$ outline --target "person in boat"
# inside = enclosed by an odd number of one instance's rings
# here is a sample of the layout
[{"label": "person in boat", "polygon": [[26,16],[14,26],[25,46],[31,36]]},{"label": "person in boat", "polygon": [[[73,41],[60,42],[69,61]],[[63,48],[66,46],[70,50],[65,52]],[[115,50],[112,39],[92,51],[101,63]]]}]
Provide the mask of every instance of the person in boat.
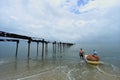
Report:
[{"label": "person in boat", "polygon": [[84,57],[84,51],[81,47],[79,54],[81,60],[82,59],[83,61]]},{"label": "person in boat", "polygon": [[99,61],[99,56],[97,55],[97,51],[95,50],[93,50],[93,54],[92,55],[88,55],[87,58],[88,60],[93,61]]},{"label": "person in boat", "polygon": [[96,50],[93,50],[93,55],[97,55],[97,54]]},{"label": "person in boat", "polygon": [[93,54],[92,57],[93,57],[95,61],[99,61],[99,58],[96,50],[93,50]]}]

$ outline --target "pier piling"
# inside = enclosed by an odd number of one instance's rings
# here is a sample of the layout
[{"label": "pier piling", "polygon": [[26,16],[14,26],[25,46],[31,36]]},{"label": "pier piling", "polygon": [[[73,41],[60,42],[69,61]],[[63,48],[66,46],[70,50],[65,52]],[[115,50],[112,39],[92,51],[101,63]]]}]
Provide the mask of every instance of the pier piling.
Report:
[{"label": "pier piling", "polygon": [[38,52],[39,42],[37,42],[37,55],[38,57]]},{"label": "pier piling", "polygon": [[16,43],[16,58],[18,54],[18,49],[19,39]]},{"label": "pier piling", "polygon": [[28,58],[30,55],[30,45],[31,41],[29,39],[28,44]]},{"label": "pier piling", "polygon": [[42,58],[44,55],[44,39],[42,39]]}]

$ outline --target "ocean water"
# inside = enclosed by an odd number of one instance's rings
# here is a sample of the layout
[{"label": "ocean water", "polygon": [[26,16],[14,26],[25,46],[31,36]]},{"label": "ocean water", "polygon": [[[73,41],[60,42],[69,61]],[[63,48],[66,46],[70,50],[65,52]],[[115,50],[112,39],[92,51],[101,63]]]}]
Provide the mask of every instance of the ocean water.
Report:
[{"label": "ocean water", "polygon": [[[44,57],[42,57],[42,46],[40,43],[39,46],[38,56],[37,57],[37,52],[36,43],[32,43],[31,45],[30,56],[28,59],[27,54],[27,43],[25,42],[19,44],[18,52],[18,56],[16,58],[15,55],[16,43],[12,43],[10,42],[8,43],[0,42],[0,80],[120,80],[120,45],[116,44],[76,44],[70,47],[66,46],[60,50],[61,49],[57,46],[56,45],[56,50],[54,49],[53,51],[53,47],[51,43],[50,45],[49,43],[48,48],[44,53]],[[93,49],[95,49],[100,57],[100,59],[103,63],[104,64],[96,65],[92,65],[88,64],[80,59],[79,54],[80,47],[81,49],[82,47],[85,52],[85,54],[92,54]]]}]

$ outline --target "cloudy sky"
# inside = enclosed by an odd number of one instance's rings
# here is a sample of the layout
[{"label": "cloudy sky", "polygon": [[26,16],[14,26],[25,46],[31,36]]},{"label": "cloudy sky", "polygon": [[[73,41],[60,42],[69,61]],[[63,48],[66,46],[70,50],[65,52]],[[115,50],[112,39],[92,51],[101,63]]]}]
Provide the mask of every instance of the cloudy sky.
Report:
[{"label": "cloudy sky", "polygon": [[120,37],[119,39],[120,31],[120,0],[72,0],[0,0],[0,31],[3,31],[15,33],[29,36],[41,38],[44,38],[48,40],[52,40],[70,42],[116,42],[120,43]]}]

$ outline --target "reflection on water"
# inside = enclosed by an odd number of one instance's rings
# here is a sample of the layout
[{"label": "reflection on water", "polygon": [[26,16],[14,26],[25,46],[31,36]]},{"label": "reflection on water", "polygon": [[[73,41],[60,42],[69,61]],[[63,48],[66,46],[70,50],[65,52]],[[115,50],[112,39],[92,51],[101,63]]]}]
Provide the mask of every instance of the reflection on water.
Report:
[{"label": "reflection on water", "polygon": [[83,61],[80,61],[78,54],[76,50],[76,48],[72,47],[72,50],[71,48],[67,50],[62,51],[58,50],[52,50],[51,53],[53,54],[50,54],[49,50],[44,52],[45,56],[44,57],[36,56],[34,59],[33,57],[25,58],[22,59],[18,57],[15,57],[11,59],[5,59],[8,61],[2,60],[4,61],[0,61],[0,80],[120,80],[120,69],[119,67],[114,65],[110,63],[106,63],[106,61],[104,64],[95,66],[96,65],[90,65]]}]

